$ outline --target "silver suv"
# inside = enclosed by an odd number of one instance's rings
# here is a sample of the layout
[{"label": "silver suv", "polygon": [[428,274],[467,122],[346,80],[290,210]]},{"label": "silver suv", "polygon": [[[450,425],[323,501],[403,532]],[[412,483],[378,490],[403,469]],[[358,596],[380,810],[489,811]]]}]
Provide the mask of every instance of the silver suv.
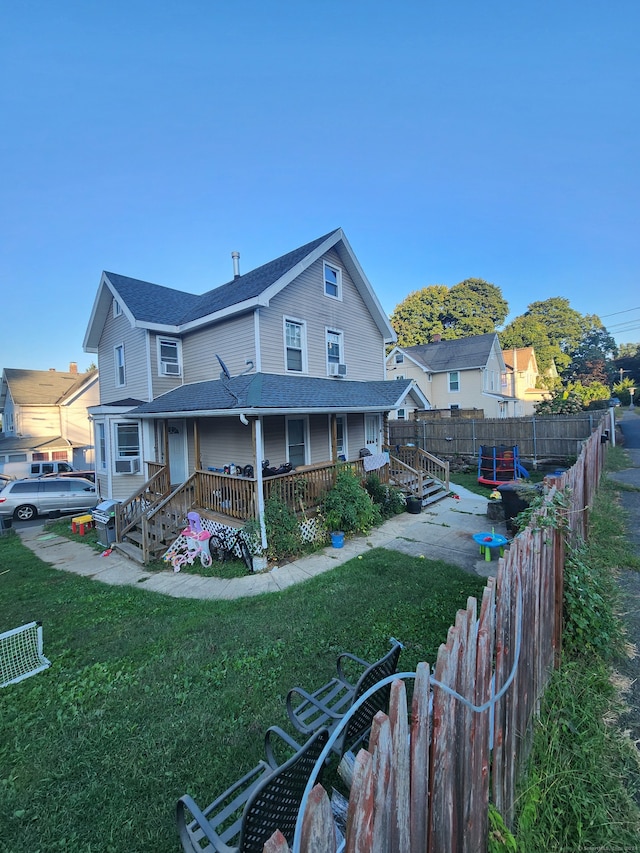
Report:
[{"label": "silver suv", "polygon": [[63,514],[89,510],[95,507],[98,501],[95,484],[86,479],[74,478],[45,478],[36,480],[26,479],[12,481],[0,491],[0,517],[12,517],[18,520],[29,520],[40,514]]}]

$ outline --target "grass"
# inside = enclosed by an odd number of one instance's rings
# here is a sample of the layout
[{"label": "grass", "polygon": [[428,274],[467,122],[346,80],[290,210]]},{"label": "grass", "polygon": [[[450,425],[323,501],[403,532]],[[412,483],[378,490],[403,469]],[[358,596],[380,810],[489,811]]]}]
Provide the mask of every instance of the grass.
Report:
[{"label": "grass", "polygon": [[[617,501],[617,484],[605,477],[602,481],[590,516],[590,539],[584,548],[568,560],[565,602],[565,650],[561,667],[554,673],[544,697],[534,736],[528,771],[520,793],[516,836],[518,852],[601,850],[637,851],[640,832],[640,763],[636,746],[616,724],[623,703],[614,686],[610,667],[622,649],[623,633],[616,616],[617,590],[613,573],[616,567],[640,569],[640,563],[628,541],[625,529],[626,518]],[[608,470],[621,470],[629,465],[625,452],[618,448],[610,448],[607,457]]]},{"label": "grass", "polygon": [[401,669],[412,670],[419,660],[435,661],[437,649],[468,595],[479,595],[485,581],[449,565],[376,549],[314,579],[280,593],[233,601],[176,600],[137,588],[113,587],[46,566],[13,535],[0,538],[0,611],[3,630],[37,618],[43,620],[45,651],[53,665],[45,672],[0,691],[0,796],[3,828],[0,837],[0,851],[103,853],[178,849],[174,817],[175,800],[186,791],[205,804],[261,758],[262,736],[269,724],[287,726],[284,698],[291,685],[317,686],[333,674],[336,655],[345,649],[372,660],[386,651],[390,635],[407,644],[400,658]]}]

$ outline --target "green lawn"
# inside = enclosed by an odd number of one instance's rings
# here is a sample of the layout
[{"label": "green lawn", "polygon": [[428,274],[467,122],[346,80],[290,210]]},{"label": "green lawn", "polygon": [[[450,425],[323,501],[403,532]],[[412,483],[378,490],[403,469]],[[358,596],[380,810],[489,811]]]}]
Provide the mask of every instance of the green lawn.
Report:
[{"label": "green lawn", "polygon": [[0,691],[0,850],[5,853],[67,851],[78,853],[113,853],[178,850],[174,813],[176,798],[187,791],[204,805],[261,757],[262,733],[271,724],[287,725],[284,698],[289,687],[319,685],[333,674],[336,654],[346,649],[371,660],[386,652],[391,635],[407,644],[400,658],[400,669],[412,670],[420,659],[434,663],[437,649],[467,596],[480,594],[485,581],[449,565],[376,549],[315,579],[281,593],[230,602],[176,600],[135,588],[116,588],[50,568],[22,546],[18,536],[4,536],[0,546],[0,631],[39,618],[44,624],[45,653],[53,663],[47,671]]}]

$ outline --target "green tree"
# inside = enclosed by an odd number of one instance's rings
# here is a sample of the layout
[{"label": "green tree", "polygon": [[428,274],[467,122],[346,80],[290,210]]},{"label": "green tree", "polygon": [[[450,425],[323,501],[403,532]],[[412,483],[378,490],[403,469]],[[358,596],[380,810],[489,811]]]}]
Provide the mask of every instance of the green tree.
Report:
[{"label": "green tree", "polygon": [[586,329],[578,346],[571,354],[572,361],[567,372],[574,381],[579,381],[586,385],[596,382],[610,385],[615,375],[615,366],[612,360],[617,355],[617,347],[615,341],[597,317],[590,316],[585,319],[592,326]]},{"label": "green tree", "polygon": [[508,306],[499,287],[481,279],[468,279],[449,288],[443,285],[432,285],[413,292],[397,305],[391,316],[391,323],[398,336],[398,345],[409,346],[429,343],[435,334],[440,334],[444,340],[449,340],[493,332],[504,322],[508,312]]},{"label": "green tree", "polygon": [[640,343],[621,343],[618,349],[618,357],[622,358],[625,357],[630,357],[632,358],[640,355]]},{"label": "green tree", "polygon": [[557,357],[561,354],[559,348],[551,342],[546,327],[541,320],[527,314],[523,314],[515,318],[499,335],[500,342],[503,349],[534,347],[538,368],[541,374],[545,374],[551,367]]},{"label": "green tree", "polygon": [[444,330],[442,319],[444,315],[448,289],[445,285],[431,285],[411,293],[400,303],[396,307],[391,316],[391,323],[398,337],[398,346],[410,346],[428,343],[432,340],[434,334],[443,334]]}]

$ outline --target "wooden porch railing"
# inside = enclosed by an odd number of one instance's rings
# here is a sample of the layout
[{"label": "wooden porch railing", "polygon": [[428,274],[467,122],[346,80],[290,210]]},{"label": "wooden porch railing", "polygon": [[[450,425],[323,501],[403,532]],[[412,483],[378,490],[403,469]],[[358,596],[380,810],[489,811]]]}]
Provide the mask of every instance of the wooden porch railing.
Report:
[{"label": "wooden porch railing", "polygon": [[392,462],[396,460],[413,469],[421,472],[431,478],[440,481],[448,492],[450,487],[449,474],[449,462],[442,460],[416,446],[402,445],[397,447],[390,455]]},{"label": "wooden porch railing", "polygon": [[151,510],[165,497],[169,494],[170,486],[168,469],[165,465],[158,466],[154,463],[147,463],[150,474],[152,470],[151,465],[158,468],[136,493],[116,507],[115,519],[116,523],[116,541],[120,541],[125,534],[139,523],[144,514]]}]

